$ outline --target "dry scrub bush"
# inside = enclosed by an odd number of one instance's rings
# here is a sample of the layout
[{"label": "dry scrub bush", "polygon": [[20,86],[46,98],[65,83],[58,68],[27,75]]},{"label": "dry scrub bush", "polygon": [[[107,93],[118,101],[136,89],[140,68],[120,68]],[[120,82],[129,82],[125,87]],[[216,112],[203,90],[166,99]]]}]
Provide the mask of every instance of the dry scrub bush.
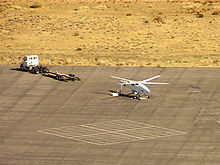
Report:
[{"label": "dry scrub bush", "polygon": [[42,4],[38,2],[33,3],[30,7],[31,8],[41,8],[42,6]]},{"label": "dry scrub bush", "polygon": [[153,21],[153,22],[157,23],[161,23],[165,24],[165,23],[161,17],[158,16],[154,18]]},{"label": "dry scrub bush", "polygon": [[216,11],[215,11],[211,14],[214,15],[220,15],[220,10]]}]

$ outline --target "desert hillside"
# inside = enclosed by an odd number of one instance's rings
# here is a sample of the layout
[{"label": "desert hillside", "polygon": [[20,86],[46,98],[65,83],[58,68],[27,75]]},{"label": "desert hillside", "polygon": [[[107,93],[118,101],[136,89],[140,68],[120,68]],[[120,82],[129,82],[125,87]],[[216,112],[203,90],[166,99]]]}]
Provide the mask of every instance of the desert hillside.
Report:
[{"label": "desert hillside", "polygon": [[169,67],[220,67],[220,0],[178,0],[174,1],[148,0],[39,0],[35,1],[25,0],[0,0],[0,64],[17,64],[18,66],[24,55],[36,54],[40,56],[40,63],[46,65],[89,65],[112,66],[146,66]]}]

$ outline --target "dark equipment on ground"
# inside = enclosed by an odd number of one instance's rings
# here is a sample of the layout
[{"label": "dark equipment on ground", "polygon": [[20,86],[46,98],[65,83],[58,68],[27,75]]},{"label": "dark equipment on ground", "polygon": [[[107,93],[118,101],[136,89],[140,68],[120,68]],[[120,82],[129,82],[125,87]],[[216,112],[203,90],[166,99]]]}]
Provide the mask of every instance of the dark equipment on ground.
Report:
[{"label": "dark equipment on ground", "polygon": [[46,66],[38,65],[40,66],[33,67],[30,71],[31,73],[36,74],[41,73],[45,73],[49,72],[49,70]]},{"label": "dark equipment on ground", "polygon": [[56,72],[46,72],[41,74],[44,76],[50,77],[56,79],[60,81],[65,81],[65,82],[69,80],[74,81],[78,81],[82,80],[78,77],[77,77],[73,74],[63,74]]},{"label": "dark equipment on ground", "polygon": [[44,76],[51,77],[58,80],[63,81],[69,81],[67,80],[76,81],[80,81],[81,79],[73,74],[63,74],[56,72],[50,72],[48,68],[45,66],[39,65],[39,59],[37,55],[31,55],[29,56],[25,56],[23,59],[23,60],[20,65],[20,70],[23,71],[27,71],[34,74],[39,74],[39,73],[43,75]]},{"label": "dark equipment on ground", "polygon": [[53,78],[60,81],[66,81],[64,82],[71,81],[78,81],[82,80],[78,77],[74,75],[76,74],[64,74],[56,72],[50,72],[48,68],[45,66],[40,65],[36,66],[32,67],[32,66],[27,69],[24,69],[20,68],[21,71],[27,71],[33,74],[42,74],[44,76]]}]

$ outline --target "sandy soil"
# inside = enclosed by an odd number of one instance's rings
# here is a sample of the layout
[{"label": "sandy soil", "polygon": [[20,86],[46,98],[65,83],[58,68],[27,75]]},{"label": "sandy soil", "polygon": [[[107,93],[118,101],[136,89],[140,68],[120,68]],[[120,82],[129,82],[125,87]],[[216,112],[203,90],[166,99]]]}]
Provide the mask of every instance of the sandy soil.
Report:
[{"label": "sandy soil", "polygon": [[40,56],[40,63],[46,65],[74,65],[127,66],[146,66],[169,67],[220,67],[220,0],[159,1],[133,0],[46,0],[31,1],[25,0],[0,0],[0,64],[14,64],[19,65],[24,55],[36,54]]}]

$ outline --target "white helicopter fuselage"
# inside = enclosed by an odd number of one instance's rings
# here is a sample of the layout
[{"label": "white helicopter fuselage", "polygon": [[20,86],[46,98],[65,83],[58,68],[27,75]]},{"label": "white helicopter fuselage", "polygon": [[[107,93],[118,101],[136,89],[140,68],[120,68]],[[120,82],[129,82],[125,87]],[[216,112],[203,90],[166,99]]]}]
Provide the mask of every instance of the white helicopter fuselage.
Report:
[{"label": "white helicopter fuselage", "polygon": [[132,93],[138,94],[136,93],[142,94],[146,94],[150,93],[150,91],[144,84],[140,83],[136,83],[132,84],[123,84],[132,90]]}]

